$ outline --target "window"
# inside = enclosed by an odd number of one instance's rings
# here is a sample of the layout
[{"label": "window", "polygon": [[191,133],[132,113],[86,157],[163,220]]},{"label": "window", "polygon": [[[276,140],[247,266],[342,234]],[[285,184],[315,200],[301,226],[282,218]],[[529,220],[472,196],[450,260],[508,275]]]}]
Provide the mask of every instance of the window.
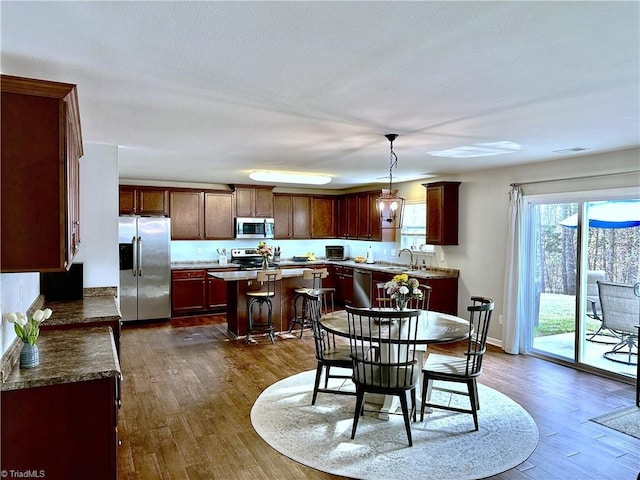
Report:
[{"label": "window", "polygon": [[[403,226],[401,230],[401,243],[400,248],[404,248],[419,249],[420,246],[425,244],[426,234],[426,202],[418,202],[416,203],[409,203],[405,204],[403,218]],[[434,252],[434,247],[431,245],[426,245],[421,250],[425,252]]]}]

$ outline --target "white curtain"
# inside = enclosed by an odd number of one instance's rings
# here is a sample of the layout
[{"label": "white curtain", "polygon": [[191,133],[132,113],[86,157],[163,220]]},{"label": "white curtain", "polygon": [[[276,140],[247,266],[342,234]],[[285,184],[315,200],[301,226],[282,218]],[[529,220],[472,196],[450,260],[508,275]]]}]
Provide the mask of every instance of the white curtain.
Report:
[{"label": "white curtain", "polygon": [[524,220],[523,209],[522,191],[519,185],[512,185],[512,189],[509,193],[509,218],[504,289],[504,312],[503,351],[512,354],[524,353],[526,344],[526,294],[526,272],[527,268],[526,257],[526,243],[520,240],[526,238],[527,227]]}]

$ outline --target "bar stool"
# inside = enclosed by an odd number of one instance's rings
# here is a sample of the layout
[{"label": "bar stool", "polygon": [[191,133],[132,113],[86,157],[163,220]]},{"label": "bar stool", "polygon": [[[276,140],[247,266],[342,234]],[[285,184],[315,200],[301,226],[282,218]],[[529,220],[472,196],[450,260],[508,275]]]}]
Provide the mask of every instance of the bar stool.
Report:
[{"label": "bar stool", "polygon": [[[257,272],[256,280],[266,285],[266,290],[246,292],[248,298],[249,296],[247,320],[248,319],[247,331],[244,343],[248,344],[250,341],[251,332],[257,329],[264,331],[268,334],[272,344],[275,343],[273,320],[273,305],[272,300],[276,293],[276,282],[282,279],[282,270],[261,270]],[[263,321],[259,322],[254,321],[253,311],[257,304],[259,316]],[[267,308],[266,322],[264,318],[262,311],[264,304]]]},{"label": "bar stool", "polygon": [[[304,328],[312,326],[312,321],[308,313],[306,295],[312,292],[319,297],[322,314],[329,312],[334,310],[334,306],[335,288],[326,287],[322,287],[322,279],[328,277],[328,271],[325,267],[324,269],[305,269],[303,273],[303,279],[312,281],[312,288],[302,287],[295,290],[295,295],[293,300],[294,314],[290,325],[289,334],[293,329],[294,325],[300,325],[300,338],[302,337]],[[297,314],[300,307],[300,315]]]}]

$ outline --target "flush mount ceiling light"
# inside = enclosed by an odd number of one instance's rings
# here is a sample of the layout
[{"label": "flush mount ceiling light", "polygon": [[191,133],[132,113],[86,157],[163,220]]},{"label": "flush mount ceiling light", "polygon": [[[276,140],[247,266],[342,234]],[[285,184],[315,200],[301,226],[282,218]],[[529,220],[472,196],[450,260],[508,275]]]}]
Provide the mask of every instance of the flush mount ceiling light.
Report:
[{"label": "flush mount ceiling light", "polygon": [[396,134],[388,134],[384,136],[390,141],[390,156],[389,179],[389,189],[382,189],[382,195],[377,200],[377,206],[380,217],[382,229],[397,229],[402,227],[402,219],[405,199],[396,195],[397,190],[393,190],[392,179],[392,172],[393,168],[397,167],[397,156],[393,150],[393,141],[399,136]]},{"label": "flush mount ceiling light", "polygon": [[323,185],[328,183],[331,181],[331,177],[326,175],[319,175],[283,172],[263,171],[254,171],[249,174],[250,178],[256,181],[276,183],[290,183],[316,185]]}]

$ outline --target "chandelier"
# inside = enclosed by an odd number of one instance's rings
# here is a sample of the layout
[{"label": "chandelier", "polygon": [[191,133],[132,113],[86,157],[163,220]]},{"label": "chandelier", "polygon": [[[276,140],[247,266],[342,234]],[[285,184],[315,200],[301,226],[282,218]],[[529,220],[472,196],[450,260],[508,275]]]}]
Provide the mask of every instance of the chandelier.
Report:
[{"label": "chandelier", "polygon": [[384,136],[390,141],[390,155],[389,178],[389,189],[382,189],[382,194],[377,200],[377,206],[380,217],[382,229],[397,229],[402,227],[402,218],[405,199],[396,195],[397,191],[393,189],[392,180],[392,171],[397,165],[397,156],[393,150],[393,141],[399,136],[396,134],[388,134]]}]

